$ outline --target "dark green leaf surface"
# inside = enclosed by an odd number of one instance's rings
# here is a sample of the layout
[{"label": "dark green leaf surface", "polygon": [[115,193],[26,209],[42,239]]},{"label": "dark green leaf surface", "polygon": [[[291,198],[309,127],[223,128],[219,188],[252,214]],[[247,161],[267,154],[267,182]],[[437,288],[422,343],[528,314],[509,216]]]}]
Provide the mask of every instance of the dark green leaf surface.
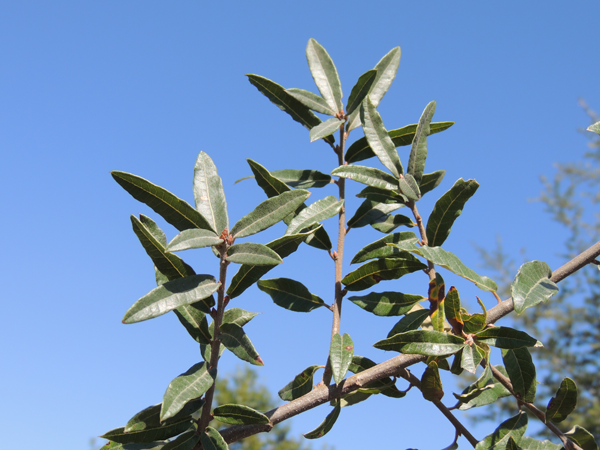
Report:
[{"label": "dark green leaf surface", "polygon": [[376,78],[377,73],[377,69],[371,69],[360,76],[357,82],[354,86],[348,99],[346,110],[346,114],[349,115],[353,113],[360,105],[369,92]]},{"label": "dark green leaf surface", "polygon": [[421,391],[424,398],[429,401],[440,400],[444,397],[444,393],[437,363],[434,361],[429,363],[421,379]]},{"label": "dark green leaf surface", "polygon": [[407,172],[412,175],[418,184],[420,184],[423,174],[428,151],[427,148],[427,137],[430,133],[430,124],[436,108],[436,102],[432,100],[426,107],[422,114],[417,126],[417,129],[412,143]]},{"label": "dark green leaf surface", "polygon": [[491,434],[486,437],[476,445],[475,450],[487,450],[492,448],[495,450],[505,450],[509,439],[511,436],[518,445],[526,430],[528,421],[526,412],[520,412],[519,414],[505,421]]},{"label": "dark green leaf surface", "polygon": [[401,51],[400,47],[395,47],[380,60],[375,67],[377,71],[376,78],[370,93],[369,97],[374,106],[377,107],[394,80],[400,63]]},{"label": "dark green leaf surface", "polygon": [[322,96],[330,107],[337,112],[341,111],[343,107],[341,100],[342,96],[342,89],[338,74],[334,64],[331,58],[327,52],[316,40],[311,38],[307,45],[306,54],[310,70],[314,80]]},{"label": "dark green leaf surface", "polygon": [[208,328],[208,323],[204,312],[205,308],[194,303],[193,304],[184,306],[174,310],[179,320],[193,339],[202,344],[208,345],[212,337]]},{"label": "dark green leaf surface", "polygon": [[[374,394],[371,392],[367,392],[361,388],[357,390],[349,393],[339,399],[339,403],[342,408],[350,406],[357,404],[366,400]],[[330,405],[335,406],[336,401],[332,401]]]},{"label": "dark green leaf surface", "polygon": [[203,450],[228,450],[229,448],[227,444],[223,438],[217,430],[209,426],[205,430],[200,436],[200,439],[202,444]]},{"label": "dark green leaf surface", "polygon": [[145,443],[149,443],[170,438],[179,434],[187,430],[192,424],[191,420],[187,419],[177,423],[176,423],[146,430],[142,430],[125,433],[124,427],[117,428],[109,431],[99,437],[123,444]]},{"label": "dark green leaf surface", "polygon": [[[501,384],[495,380],[489,365],[488,365],[479,379],[464,390],[460,396],[454,394],[459,400],[462,396],[462,403],[459,407],[459,410],[467,410],[474,407],[478,407],[490,404],[494,402],[499,398],[510,396],[510,392]],[[503,366],[497,365],[495,368],[500,371],[503,375],[508,376]]]},{"label": "dark green leaf surface", "polygon": [[431,322],[434,330],[442,332],[445,331],[446,325],[445,310],[445,283],[442,277],[439,273],[436,273],[434,279],[429,282],[428,291],[428,298],[430,302],[430,307],[431,311],[430,316]]},{"label": "dark green leaf surface", "polygon": [[421,197],[432,190],[440,184],[443,179],[445,175],[445,170],[441,170],[428,174],[423,174],[421,181],[419,184],[419,188],[421,193]]},{"label": "dark green leaf surface", "polygon": [[387,215],[382,217],[370,225],[376,230],[386,234],[390,233],[400,226],[413,227],[417,225],[408,217],[400,214],[394,215]]},{"label": "dark green leaf surface", "polygon": [[314,224],[318,223],[331,217],[338,214],[344,203],[344,200],[339,201],[333,196],[328,196],[311,204],[300,212],[290,223],[286,231],[285,235],[292,235],[298,233]]},{"label": "dark green leaf surface", "polygon": [[342,382],[348,370],[349,365],[352,361],[352,357],[354,353],[354,345],[352,340],[347,332],[342,336],[338,333],[333,335],[330,346],[329,358],[335,382],[337,386]]},{"label": "dark green leaf surface", "polygon": [[294,379],[278,392],[280,398],[285,401],[290,401],[299,398],[308,393],[311,392],[313,385],[313,379],[314,373],[322,366],[316,365],[312,365],[296,376]]},{"label": "dark green leaf surface", "polygon": [[344,122],[343,120],[334,117],[329,119],[315,127],[310,130],[310,142],[313,142],[319,139],[325,138],[329,136],[338,131],[341,126],[343,126]]},{"label": "dark green leaf surface", "polygon": [[389,213],[398,209],[405,205],[398,203],[381,203],[366,199],[359,207],[353,217],[346,223],[349,228],[360,228],[371,224],[377,221]]},{"label": "dark green leaf surface", "polygon": [[519,270],[511,287],[512,295],[512,299],[515,311],[520,314],[526,309],[539,303],[546,301],[558,292],[558,288],[555,283],[550,280],[552,273],[551,269],[545,262],[539,261],[531,261],[522,265]]},{"label": "dark green leaf surface", "polygon": [[275,279],[261,280],[257,283],[258,288],[269,295],[277,305],[295,312],[309,312],[317,308],[325,305],[324,301],[316,295],[310,293],[308,289],[300,282],[287,278],[279,278]]},{"label": "dark green leaf surface", "polygon": [[247,406],[235,404],[226,404],[218,407],[213,410],[213,414],[214,418],[224,423],[235,425],[266,424],[269,423],[269,418],[258,411]]},{"label": "dark green leaf surface", "polygon": [[199,155],[196,161],[194,171],[193,187],[196,207],[199,212],[208,222],[217,235],[221,235],[224,229],[229,228],[228,221],[227,205],[221,178],[213,161],[203,150]]},{"label": "dark green leaf surface", "polygon": [[416,303],[426,298],[419,295],[404,294],[397,292],[383,292],[381,293],[373,293],[363,296],[354,296],[347,298],[363,309],[378,316],[396,316],[406,314],[412,307]]},{"label": "dark green leaf surface", "polygon": [[303,190],[296,190],[294,191],[288,191],[266,200],[261,203],[250,213],[243,217],[235,224],[230,233],[236,238],[245,237],[259,232],[275,224],[294,211],[299,206],[310,196],[310,192]]},{"label": "dark green leaf surface", "polygon": [[264,364],[258,353],[250,340],[244,331],[243,328],[235,323],[223,323],[220,328],[220,337],[224,346],[239,358],[252,364],[262,366]]},{"label": "dark green leaf surface", "polygon": [[461,312],[462,320],[464,324],[463,329],[464,333],[473,334],[477,333],[481,331],[486,327],[487,321],[487,312],[483,303],[477,296],[478,302],[484,311],[483,314],[478,313],[472,314]]},{"label": "dark green leaf surface", "polygon": [[399,321],[395,324],[391,331],[388,333],[387,338],[389,338],[397,334],[402,333],[409,331],[417,330],[421,325],[425,319],[429,316],[429,309],[421,309],[409,313]]},{"label": "dark green leaf surface", "polygon": [[368,186],[355,196],[359,198],[364,198],[378,202],[383,203],[405,203],[408,199],[404,196],[395,191],[373,187],[371,186]]},{"label": "dark green leaf surface", "polygon": [[560,386],[554,397],[552,397],[548,404],[546,412],[546,420],[549,420],[555,423],[559,423],[566,419],[569,414],[574,410],[577,403],[577,397],[578,395],[576,383],[571,379],[566,376],[562,381]]},{"label": "dark green leaf surface", "polygon": [[352,259],[351,264],[361,263],[370,259],[385,257],[396,254],[401,256],[405,254],[405,252],[387,244],[398,244],[402,243],[402,245],[413,247],[416,242],[419,240],[413,231],[405,231],[386,236],[362,248]]},{"label": "dark green leaf surface", "polygon": [[524,332],[512,328],[497,326],[488,328],[474,335],[476,340],[502,349],[513,349],[525,347],[541,347],[540,343],[535,339]]},{"label": "dark green leaf surface", "polygon": [[[374,389],[379,390],[381,394],[394,398],[401,398],[405,396],[406,392],[401,391],[396,387],[392,378],[388,377],[368,384],[364,389]],[[350,372],[357,374],[363,371],[371,368],[377,365],[377,364],[368,358],[357,355],[353,355],[352,360],[348,368]]]},{"label": "dark green leaf surface", "polygon": [[118,183],[137,200],[147,205],[160,215],[169,223],[180,231],[191,228],[199,228],[211,230],[211,226],[203,216],[188,203],[180,199],[168,191],[142,178],[132,174],[118,171],[114,171],[110,173]]},{"label": "dark green leaf surface", "polygon": [[224,240],[215,235],[211,230],[197,229],[189,229],[181,232],[173,238],[166,248],[167,252],[174,252],[198,248],[220,245]]},{"label": "dark green leaf surface", "polygon": [[523,436],[519,444],[522,449],[529,450],[562,450],[565,448],[561,445],[555,444],[547,440],[541,441],[532,438],[527,436]]},{"label": "dark green leaf surface", "polygon": [[265,245],[257,243],[242,243],[232,245],[228,250],[226,260],[233,263],[254,265],[265,266],[265,265],[270,266],[281,264],[283,262],[280,256],[274,251]]},{"label": "dark green leaf surface", "polygon": [[107,442],[100,450],[158,450],[163,448],[167,441],[162,440],[148,443],[137,443],[123,444],[112,441]]},{"label": "dark green leaf surface", "polygon": [[368,97],[361,105],[361,119],[365,136],[372,150],[384,166],[388,168],[397,179],[404,171],[397,152],[394,145],[385,128],[382,120],[374,105]]},{"label": "dark green leaf surface", "polygon": [[331,184],[332,180],[331,176],[316,170],[307,170],[286,169],[282,170],[271,171],[271,175],[282,181],[289,186],[298,189],[319,188]]},{"label": "dark green leaf surface", "polygon": [[527,348],[519,348],[515,349],[508,349],[502,350],[503,361],[514,391],[523,402],[533,403],[535,399],[537,383],[536,378],[536,370],[530,354]]},{"label": "dark green leaf surface", "polygon": [[161,447],[161,450],[192,450],[196,444],[200,441],[200,436],[197,435],[195,430],[191,430],[179,436],[175,439],[167,443],[165,446]]},{"label": "dark green leaf surface", "polygon": [[323,422],[316,428],[310,432],[303,435],[307,439],[316,439],[321,437],[327,434],[331,429],[337,420],[342,407],[338,404],[339,405],[335,406],[331,413],[329,413]]},{"label": "dark green leaf surface", "polygon": [[285,92],[292,96],[310,109],[317,112],[328,115],[334,116],[338,112],[331,108],[327,102],[323,98],[318,95],[306,90],[295,88],[290,89],[286,89]]},{"label": "dark green leaf surface", "polygon": [[229,308],[224,312],[223,319],[223,323],[234,323],[242,327],[250,321],[259,314],[247,311],[240,308]]},{"label": "dark green leaf surface", "polygon": [[399,278],[406,274],[427,268],[427,266],[417,260],[401,259],[380,259],[378,260],[369,262],[363,265],[343,278],[342,281],[348,291],[358,291],[366,289],[378,283],[383,280],[390,280]]},{"label": "dark green leaf surface", "polygon": [[255,177],[257,184],[262,188],[266,195],[270,198],[291,190],[289,186],[270,172],[264,167],[258,163],[250,159],[246,159]]},{"label": "dark green leaf surface", "polygon": [[462,212],[464,206],[468,199],[472,197],[480,185],[473,179],[465,181],[462,179],[457,180],[453,187],[440,198],[436,203],[427,223],[426,233],[429,247],[437,247],[443,244],[449,235],[454,222]]},{"label": "dark green leaf surface", "polygon": [[399,182],[399,186],[400,192],[404,195],[409,199],[415,201],[419,200],[421,196],[419,188],[417,182],[412,175],[407,173],[400,177]]},{"label": "dark green leaf surface", "polygon": [[186,404],[202,396],[212,385],[216,376],[216,369],[207,369],[207,363],[203,362],[194,365],[184,373],[172,380],[167,389],[163,397],[161,412],[161,422],[174,416],[183,409]]},{"label": "dark green leaf surface", "polygon": [[461,359],[461,368],[471,373],[475,374],[478,367],[484,357],[484,355],[477,345],[465,345],[462,352]]},{"label": "dark green leaf surface", "polygon": [[149,293],[138,300],[126,313],[123,319],[123,323],[134,323],[157,317],[184,305],[190,305],[208,297],[217,290],[220,285],[211,275],[194,275],[183,278],[176,279],[168,282],[154,289]]},{"label": "dark green leaf surface", "polygon": [[461,311],[461,306],[460,297],[458,291],[453,285],[448,292],[445,299],[444,305],[446,318],[455,331],[459,334],[463,329],[463,323]]},{"label": "dark green leaf surface", "polygon": [[345,165],[334,169],[331,173],[332,175],[353,180],[370,186],[383,189],[396,191],[398,187],[398,179],[395,177],[379,169],[357,165]]},{"label": "dark green leaf surface", "polygon": [[567,432],[565,434],[568,438],[575,442],[584,450],[599,450],[598,444],[597,444],[593,435],[585,429],[577,425]]},{"label": "dark green leaf surface", "polygon": [[429,356],[440,356],[449,355],[458,352],[464,345],[465,341],[463,338],[442,332],[432,331],[417,330],[396,334],[389,338],[376,342],[373,347],[388,351],[390,350],[410,354],[419,354]]}]

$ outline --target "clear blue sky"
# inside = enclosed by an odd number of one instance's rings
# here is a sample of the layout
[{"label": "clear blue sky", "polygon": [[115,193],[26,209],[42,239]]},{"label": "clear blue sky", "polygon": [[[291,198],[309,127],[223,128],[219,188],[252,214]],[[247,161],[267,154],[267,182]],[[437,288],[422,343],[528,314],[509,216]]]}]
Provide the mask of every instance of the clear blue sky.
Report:
[{"label": "clear blue sky", "polygon": [[[301,2],[98,1],[24,1],[0,3],[0,134],[3,164],[0,231],[5,240],[1,268],[4,275],[0,337],[3,369],[0,375],[2,448],[86,449],[89,438],[124,424],[137,411],[160,400],[170,380],[200,360],[196,346],[172,315],[133,326],[119,323],[128,306],[154,286],[152,266],[131,230],[129,214],[157,215],[131,198],[109,176],[110,169],[136,173],[193,202],[191,186],[194,160],[201,149],[212,155],[224,181],[232,223],[265,197],[251,180],[235,185],[234,180],[251,174],[244,158],[252,158],[272,169],[299,167],[329,171],[337,165],[333,153],[323,142],[309,143],[308,132],[281,112],[248,83],[245,73],[258,73],[284,85],[316,91],[303,54],[309,37],[317,39],[335,59],[347,97],[355,80],[395,45],[403,48],[398,77],[379,108],[388,129],[416,122],[428,101],[437,100],[436,121],[455,120],[455,127],[430,139],[428,169],[448,171],[438,196],[458,178],[476,178],[482,186],[467,206],[446,246],[474,268],[478,259],[471,242],[490,248],[500,233],[509,252],[527,247],[527,256],[559,267],[564,230],[549,221],[541,205],[527,201],[540,193],[539,175],[553,173],[552,163],[578,159],[586,150],[586,140],[576,130],[589,124],[577,101],[580,96],[600,109],[597,57],[599,3],[589,1],[509,2]],[[417,392],[402,400],[378,399],[344,410],[333,430],[322,440],[340,449],[385,447],[435,449],[450,445],[454,430]],[[324,308],[302,316],[277,308],[264,293],[252,288],[233,305],[262,313],[246,329],[266,363],[260,377],[276,391],[307,365],[325,363],[331,316]],[[358,353],[380,361],[392,356],[371,348],[396,321],[378,319],[347,303],[341,328],[352,335]],[[300,277],[314,293],[331,302],[333,266],[323,253],[307,247],[288,259],[274,276],[285,276],[314,267],[320,276]],[[296,435],[316,427],[330,409],[326,405],[292,420]],[[382,236],[367,228],[352,231],[347,260],[363,245]],[[216,271],[210,251],[184,256],[199,272]],[[350,186],[348,208],[356,208],[359,185]],[[221,374],[236,367],[234,356],[225,357]],[[480,439],[494,428],[483,424],[472,429]],[[284,232],[281,227],[260,237],[263,243]],[[331,187],[313,193],[313,199],[336,193]],[[420,207],[427,214],[433,196]],[[445,391],[450,405],[452,384]],[[464,287],[465,297],[477,293]],[[169,238],[176,230],[165,226]],[[489,307],[494,299],[483,296]]]}]

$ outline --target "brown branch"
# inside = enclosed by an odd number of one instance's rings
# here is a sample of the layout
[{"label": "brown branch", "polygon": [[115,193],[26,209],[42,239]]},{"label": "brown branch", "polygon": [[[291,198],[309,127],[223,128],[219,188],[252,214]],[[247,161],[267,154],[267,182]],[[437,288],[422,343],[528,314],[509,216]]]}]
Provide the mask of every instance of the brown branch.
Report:
[{"label": "brown branch", "polygon": [[[406,202],[406,205],[412,212],[418,227],[421,238],[422,245],[428,245],[428,241],[422,218],[417,208],[416,201],[410,200]],[[430,278],[430,280],[435,280],[435,266],[432,262],[428,260],[428,268],[426,271]]]}]

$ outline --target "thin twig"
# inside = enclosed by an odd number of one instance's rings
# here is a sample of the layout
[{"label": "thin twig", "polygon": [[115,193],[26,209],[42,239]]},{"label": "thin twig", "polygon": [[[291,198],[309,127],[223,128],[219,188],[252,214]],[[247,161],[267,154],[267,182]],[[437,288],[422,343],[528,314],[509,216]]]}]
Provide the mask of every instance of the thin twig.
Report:
[{"label": "thin twig", "polygon": [[[406,202],[406,205],[412,212],[417,224],[421,238],[422,245],[426,246],[428,245],[428,241],[422,218],[419,212],[415,201],[410,200]],[[426,272],[429,276],[431,280],[435,280],[435,265],[431,261],[427,261],[428,264],[428,268]]]}]

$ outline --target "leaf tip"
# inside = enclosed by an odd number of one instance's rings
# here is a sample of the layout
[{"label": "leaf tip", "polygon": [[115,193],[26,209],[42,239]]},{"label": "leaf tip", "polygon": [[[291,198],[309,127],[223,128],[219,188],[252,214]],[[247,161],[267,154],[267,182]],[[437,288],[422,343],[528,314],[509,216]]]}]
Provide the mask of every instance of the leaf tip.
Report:
[{"label": "leaf tip", "polygon": [[264,362],[260,356],[260,355],[256,357],[255,362],[258,364],[256,365],[264,366]]}]

